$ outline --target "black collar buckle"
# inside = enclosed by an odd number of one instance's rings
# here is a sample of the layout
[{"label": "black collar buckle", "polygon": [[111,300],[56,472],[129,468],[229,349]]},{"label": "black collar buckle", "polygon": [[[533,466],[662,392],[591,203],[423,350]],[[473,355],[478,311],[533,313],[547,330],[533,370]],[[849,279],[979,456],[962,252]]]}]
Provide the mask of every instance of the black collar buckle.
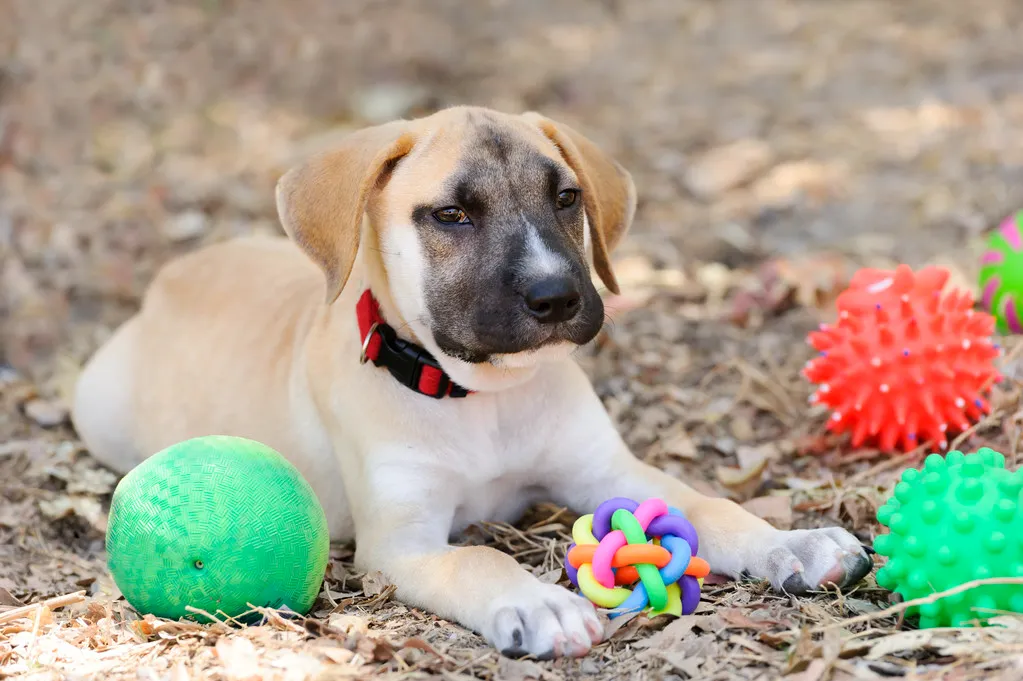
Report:
[{"label": "black collar buckle", "polygon": [[[466,397],[468,391],[452,382],[436,360],[426,349],[400,338],[392,327],[387,324],[377,323],[374,330],[381,339],[380,349],[373,363],[377,366],[384,366],[399,383],[419,393],[438,399],[445,397]],[[436,371],[438,377],[436,390],[428,392],[422,389],[423,370],[428,367]]]}]

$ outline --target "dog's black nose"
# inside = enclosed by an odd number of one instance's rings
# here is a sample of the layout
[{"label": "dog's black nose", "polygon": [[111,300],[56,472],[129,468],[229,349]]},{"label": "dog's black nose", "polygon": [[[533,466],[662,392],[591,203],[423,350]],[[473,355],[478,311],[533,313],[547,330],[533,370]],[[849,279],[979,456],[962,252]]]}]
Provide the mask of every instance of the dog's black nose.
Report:
[{"label": "dog's black nose", "polygon": [[557,323],[567,321],[574,317],[580,309],[581,297],[575,282],[572,278],[563,276],[546,278],[535,283],[526,291],[524,298],[528,309],[532,316],[542,323]]}]

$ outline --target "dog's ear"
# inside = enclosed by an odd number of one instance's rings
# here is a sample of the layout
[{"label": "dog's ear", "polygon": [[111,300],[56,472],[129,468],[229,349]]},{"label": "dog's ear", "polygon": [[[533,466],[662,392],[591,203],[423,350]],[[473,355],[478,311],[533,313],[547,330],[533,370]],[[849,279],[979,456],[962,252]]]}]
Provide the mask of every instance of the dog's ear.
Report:
[{"label": "dog's ear", "polygon": [[279,218],[286,233],[322,270],[326,278],[326,303],[331,303],[340,295],[350,275],[360,243],[363,217],[369,195],[385,181],[397,160],[409,153],[415,143],[406,121],[396,121],[356,131],[342,140],[337,148],[315,155],[305,162],[287,171],[279,180],[276,187],[276,201]]},{"label": "dog's ear", "polygon": [[591,141],[567,125],[553,121],[535,112],[522,114],[527,121],[537,126],[559,149],[565,161],[577,175],[583,195],[583,202],[590,228],[595,270],[609,290],[617,294],[620,290],[610,262],[610,254],[631,226],[636,207],[636,193],[634,183],[629,172]]}]

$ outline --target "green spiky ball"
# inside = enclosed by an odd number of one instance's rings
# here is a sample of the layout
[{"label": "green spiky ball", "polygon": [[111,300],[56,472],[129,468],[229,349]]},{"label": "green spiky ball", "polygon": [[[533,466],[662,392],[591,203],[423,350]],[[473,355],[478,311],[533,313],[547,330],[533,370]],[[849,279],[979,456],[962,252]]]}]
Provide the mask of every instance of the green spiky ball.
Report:
[{"label": "green spiky ball", "polygon": [[260,443],[237,437],[212,436],[186,440],[158,452],[133,469],[119,482],[112,499],[106,539],[109,570],[127,601],[138,611],[172,619],[184,617],[203,619],[187,609],[187,605],[221,617],[238,617],[256,607],[287,608],[304,615],[313,604],[322,584],[329,551],[329,537],[325,514],[310,485],[295,468],[276,451]]},{"label": "green spiky ball", "polygon": [[[877,584],[910,600],[944,591],[973,580],[996,577],[1023,577],[1023,469],[1012,472],[1006,469],[1004,456],[988,447],[971,454],[953,451],[944,458],[936,454],[927,456],[923,470],[911,469],[904,471],[892,497],[878,510],[877,519],[891,531],[876,537],[873,545],[877,552],[888,557],[888,563],[876,573]],[[1017,585],[986,585],[945,597],[937,601],[907,610],[907,616],[919,615],[921,628],[972,625],[1002,612],[1023,612],[1023,586]]]}]

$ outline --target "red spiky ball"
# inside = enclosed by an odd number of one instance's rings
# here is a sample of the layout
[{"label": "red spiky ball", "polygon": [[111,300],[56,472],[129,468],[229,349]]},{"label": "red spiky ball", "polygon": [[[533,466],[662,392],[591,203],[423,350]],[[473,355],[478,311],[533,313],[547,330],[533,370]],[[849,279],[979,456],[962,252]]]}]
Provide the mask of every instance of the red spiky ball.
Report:
[{"label": "red spiky ball", "polygon": [[991,408],[983,395],[1001,378],[993,362],[1002,352],[991,340],[995,327],[994,316],[973,309],[974,300],[968,291],[956,290],[941,295],[950,273],[942,268],[929,267],[914,273],[908,265],[900,265],[893,271],[864,268],[854,275],[850,287],[837,298],[838,321],[809,334],[808,342],[821,353],[802,370],[805,377],[819,386],[810,401],[826,405],[832,412],[827,429],[837,433],[851,431],[854,448],[870,441],[886,452],[899,447],[905,452],[929,441],[944,450],[948,435],[965,430]]}]

